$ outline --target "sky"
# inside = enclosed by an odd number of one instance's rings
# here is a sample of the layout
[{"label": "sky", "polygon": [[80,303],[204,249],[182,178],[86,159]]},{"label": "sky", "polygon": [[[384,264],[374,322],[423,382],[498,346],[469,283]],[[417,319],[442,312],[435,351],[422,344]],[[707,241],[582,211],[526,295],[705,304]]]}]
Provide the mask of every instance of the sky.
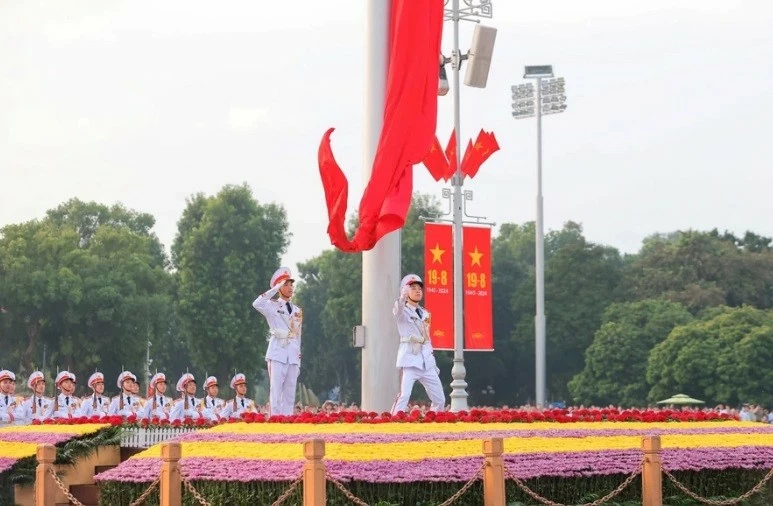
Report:
[{"label": "sky", "polygon": [[[326,209],[315,156],[324,130],[334,126],[333,149],[350,182],[349,210],[357,208],[364,184],[363,149],[366,2],[362,0],[257,2],[70,0],[53,1],[0,1],[0,226],[40,218],[45,211],[73,197],[110,204],[117,202],[157,217],[155,232],[169,247],[188,196],[198,192],[214,195],[223,185],[248,183],[260,203],[277,202],[286,207],[292,238],[282,263],[293,266],[329,248]],[[475,192],[467,211],[500,224],[534,220],[536,185],[536,121],[512,119],[510,86],[522,83],[523,65],[550,64],[567,82],[568,110],[543,120],[543,160],[546,228],[554,230],[570,219],[582,223],[587,239],[634,253],[648,234],[691,228],[747,231],[773,236],[773,146],[770,123],[773,112],[773,3],[762,0],[653,0],[630,2],[607,0],[532,2],[493,0],[494,17],[483,23],[499,29],[487,89],[461,89],[462,139],[474,137],[481,128],[494,131],[502,147],[464,187]],[[444,144],[452,130],[452,94],[439,98],[438,136]],[[440,196],[442,189],[420,164],[414,171],[415,190]],[[460,38],[463,51],[469,46],[473,25],[464,23]],[[451,53],[452,24],[444,24],[444,54]]]}]

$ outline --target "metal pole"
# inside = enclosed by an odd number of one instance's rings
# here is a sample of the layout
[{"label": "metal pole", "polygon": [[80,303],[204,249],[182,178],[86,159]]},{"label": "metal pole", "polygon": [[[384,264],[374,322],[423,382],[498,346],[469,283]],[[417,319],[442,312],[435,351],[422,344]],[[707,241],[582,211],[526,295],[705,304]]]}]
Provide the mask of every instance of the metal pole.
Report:
[{"label": "metal pole", "polygon": [[536,385],[536,404],[545,406],[546,396],[546,332],[544,282],[544,234],[542,180],[542,131],[541,108],[541,85],[542,79],[538,78],[536,82],[537,153],[537,169],[536,230],[536,304],[535,327],[535,363]]},{"label": "metal pole", "polygon": [[462,234],[463,210],[462,189],[463,179],[461,169],[461,152],[463,148],[460,138],[460,76],[461,56],[459,46],[459,0],[453,0],[452,4],[453,16],[453,53],[452,57],[453,69],[454,124],[456,143],[456,173],[452,181],[454,189],[453,195],[454,249],[454,353],[452,372],[451,410],[455,412],[468,409],[466,387],[467,387],[463,353],[464,341],[463,292],[464,286],[462,276],[463,243]]},{"label": "metal pole", "polygon": [[[362,363],[361,406],[363,410],[379,412],[389,411],[399,390],[399,375],[395,366],[399,337],[392,312],[394,301],[398,297],[401,266],[401,234],[397,231],[384,236],[372,250],[363,253],[362,264],[362,322],[365,329],[365,342],[362,352]],[[388,65],[390,21],[390,0],[368,0],[367,9],[364,139],[363,165],[365,182],[369,181],[382,127]]]},{"label": "metal pole", "polygon": [[148,325],[147,335],[146,358],[145,370],[146,382],[146,389],[150,384],[150,364],[151,366],[150,357],[150,349],[151,345],[150,338],[150,329]]}]

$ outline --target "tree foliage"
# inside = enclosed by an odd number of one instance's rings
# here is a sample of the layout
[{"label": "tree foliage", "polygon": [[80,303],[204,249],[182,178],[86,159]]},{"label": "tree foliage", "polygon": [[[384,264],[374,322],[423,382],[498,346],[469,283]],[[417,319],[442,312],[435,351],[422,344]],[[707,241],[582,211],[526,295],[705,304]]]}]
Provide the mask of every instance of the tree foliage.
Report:
[{"label": "tree foliage", "polygon": [[[567,382],[583,369],[585,352],[601,322],[604,309],[618,297],[617,289],[621,279],[623,262],[616,249],[589,242],[584,238],[580,224],[567,222],[561,230],[548,232],[545,239],[545,292],[548,390],[551,399],[564,400],[569,398]],[[503,225],[494,241],[494,285],[496,354],[505,364],[503,376],[497,383],[515,385],[514,391],[508,389],[501,392],[517,402],[525,402],[531,399],[535,388],[534,357],[535,274],[534,265],[534,223],[523,225]]]},{"label": "tree foliage", "polygon": [[225,186],[216,196],[208,197],[199,194],[190,199],[179,223],[172,254],[178,277],[178,306],[180,330],[185,337],[193,366],[199,371],[228,378],[236,368],[254,378],[265,369],[263,358],[265,352],[267,329],[264,319],[254,311],[250,303],[256,296],[269,288],[270,277],[278,267],[290,238],[285,210],[281,206],[274,204],[261,205],[254,198],[248,186]]},{"label": "tree foliage", "polygon": [[585,352],[585,368],[570,381],[569,388],[572,397],[576,402],[588,405],[603,405],[642,406],[646,405],[649,387],[646,381],[646,370],[649,353],[655,345],[665,340],[674,327],[688,323],[692,320],[691,314],[680,304],[664,300],[650,300],[629,303],[614,303],[607,308],[600,328],[596,332],[592,343]]},{"label": "tree foliage", "polygon": [[719,307],[706,311],[702,319],[675,328],[664,341],[655,346],[649,356],[647,368],[647,380],[652,385],[649,394],[649,401],[656,401],[678,393],[685,393],[711,403],[737,404],[741,402],[751,402],[769,405],[773,403],[773,394],[769,387],[773,379],[773,312],[745,306],[739,308]]},{"label": "tree foliage", "polygon": [[[172,281],[164,268],[165,258],[160,243],[150,232],[153,225],[153,216],[128,210],[119,205],[109,208],[92,202],[86,203],[74,199],[49,212],[46,219],[3,227],[0,242],[0,305],[3,309],[5,335],[24,345],[6,347],[10,359],[19,365],[18,371],[24,375],[39,367],[54,375],[56,368],[67,368],[83,378],[98,367],[109,377],[116,377],[122,365],[143,373],[146,341],[163,334],[171,315]],[[43,363],[43,347],[47,349],[47,361]]]},{"label": "tree foliage", "polygon": [[773,308],[773,251],[770,247],[771,239],[748,232],[740,239],[726,232],[721,236],[716,229],[709,232],[690,231],[651,236],[645,240],[641,251],[629,265],[625,274],[624,289],[629,299],[636,300],[663,296],[683,304],[694,313],[706,308],[721,305],[738,306],[745,304],[760,308]]}]

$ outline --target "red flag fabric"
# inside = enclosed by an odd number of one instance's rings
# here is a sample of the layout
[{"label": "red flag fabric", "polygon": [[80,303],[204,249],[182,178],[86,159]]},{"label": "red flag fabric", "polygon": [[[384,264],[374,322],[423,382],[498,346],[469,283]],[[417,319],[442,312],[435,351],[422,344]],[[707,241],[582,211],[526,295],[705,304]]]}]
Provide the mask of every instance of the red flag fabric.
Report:
[{"label": "red flag fabric", "polygon": [[424,245],[425,263],[425,306],[431,312],[430,337],[433,348],[437,350],[454,350],[453,252],[453,237],[451,225],[426,223],[425,228]]},{"label": "red flag fabric", "polygon": [[456,172],[457,162],[457,158],[456,149],[457,145],[455,132],[456,131],[452,130],[451,135],[446,148],[445,153],[448,163],[447,169],[443,177],[446,182],[453,177]]},{"label": "red flag fabric", "polygon": [[491,229],[487,227],[463,227],[463,243],[464,251],[463,255],[464,317],[464,349],[469,350],[494,350],[493,333],[493,321],[491,278]]},{"label": "red flag fabric", "polygon": [[437,112],[438,66],[443,20],[443,1],[392,0],[389,52],[389,63],[383,124],[375,157],[371,176],[360,202],[358,217],[360,224],[353,238],[349,239],[345,231],[348,191],[348,181],[334,157],[330,143],[331,128],[323,135],[318,154],[318,163],[325,194],[329,219],[328,234],[333,245],[345,252],[357,252],[371,249],[382,236],[403,226],[411,203],[413,165],[424,160],[431,147],[436,125]]},{"label": "red flag fabric", "polygon": [[435,137],[429,153],[423,161],[424,164],[434,179],[438,182],[444,175],[448,168],[448,161],[447,161],[440,143],[436,136]]},{"label": "red flag fabric", "polygon": [[493,133],[488,133],[481,129],[478,135],[471,154],[468,158],[467,163],[462,163],[462,171],[464,175],[471,178],[475,176],[483,163],[495,152],[499,150],[500,148]]},{"label": "red flag fabric", "polygon": [[465,149],[461,164],[462,170],[462,175],[466,175],[465,168],[470,162],[470,159],[474,151],[474,147],[471,140],[468,140],[468,143]]}]

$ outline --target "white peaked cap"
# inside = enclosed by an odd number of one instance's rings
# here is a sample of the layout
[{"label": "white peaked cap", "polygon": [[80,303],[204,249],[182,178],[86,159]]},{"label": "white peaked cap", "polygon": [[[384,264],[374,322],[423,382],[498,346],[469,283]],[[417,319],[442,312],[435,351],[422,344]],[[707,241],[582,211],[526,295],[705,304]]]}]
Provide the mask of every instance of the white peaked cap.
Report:
[{"label": "white peaked cap", "polygon": [[400,287],[401,290],[406,286],[416,283],[420,284],[423,288],[424,285],[422,279],[418,275],[414,274],[408,274],[401,280]]},{"label": "white peaked cap", "polygon": [[272,288],[280,281],[284,281],[289,280],[294,282],[291,270],[287,267],[281,267],[276,270],[271,279],[270,288]]},{"label": "white peaked cap", "polygon": [[130,379],[136,382],[136,376],[132,373],[129,371],[123,371],[118,377],[117,382],[117,386],[120,390],[121,389],[123,384],[126,380]]},{"label": "white peaked cap", "polygon": [[101,382],[105,383],[104,382],[104,376],[103,374],[99,372],[94,372],[89,378],[87,382],[87,384],[90,388],[94,389],[96,383]]},{"label": "white peaked cap", "polygon": [[165,374],[161,373],[157,373],[151,378],[150,382],[150,386],[151,388],[155,388],[156,384],[160,382],[166,382],[166,379]]},{"label": "white peaked cap", "polygon": [[237,373],[232,379],[230,383],[230,385],[231,389],[235,389],[236,386],[240,384],[245,384],[247,383],[245,375],[241,373]]},{"label": "white peaked cap", "polygon": [[192,373],[186,373],[181,376],[176,385],[176,390],[179,392],[184,392],[187,384],[192,381],[195,382],[195,379]]},{"label": "white peaked cap", "polygon": [[36,384],[40,381],[45,381],[45,379],[44,374],[40,371],[34,371],[34,372],[30,374],[27,384],[28,388],[33,389]]},{"label": "white peaked cap", "polygon": [[67,379],[71,379],[74,383],[76,380],[75,375],[65,370],[66,371],[62,371],[56,376],[55,380],[55,384],[58,388],[62,382]]}]

